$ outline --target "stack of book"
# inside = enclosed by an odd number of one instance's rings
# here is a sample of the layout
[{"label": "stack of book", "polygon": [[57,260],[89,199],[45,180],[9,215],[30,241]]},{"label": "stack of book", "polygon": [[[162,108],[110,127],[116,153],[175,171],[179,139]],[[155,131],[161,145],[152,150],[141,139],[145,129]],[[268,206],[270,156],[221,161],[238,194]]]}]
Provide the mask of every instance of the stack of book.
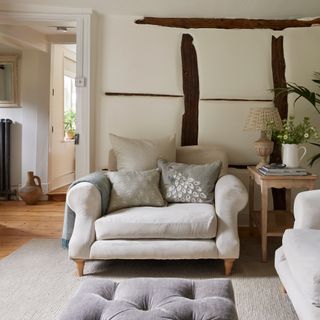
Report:
[{"label": "stack of book", "polygon": [[291,176],[303,176],[308,175],[308,173],[305,168],[293,168],[281,167],[277,167],[269,165],[264,165],[258,169],[258,172],[264,175],[272,175]]}]

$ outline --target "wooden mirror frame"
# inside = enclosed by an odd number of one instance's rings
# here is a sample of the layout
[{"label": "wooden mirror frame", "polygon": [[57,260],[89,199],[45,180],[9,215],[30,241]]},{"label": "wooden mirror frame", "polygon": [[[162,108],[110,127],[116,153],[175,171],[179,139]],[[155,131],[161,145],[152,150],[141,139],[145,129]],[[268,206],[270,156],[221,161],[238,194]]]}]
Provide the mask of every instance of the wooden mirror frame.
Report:
[{"label": "wooden mirror frame", "polygon": [[9,100],[0,100],[0,108],[3,107],[18,107],[19,105],[18,83],[18,55],[16,54],[7,54],[3,55],[0,55],[0,64],[11,64],[12,66],[12,71],[11,96]]}]

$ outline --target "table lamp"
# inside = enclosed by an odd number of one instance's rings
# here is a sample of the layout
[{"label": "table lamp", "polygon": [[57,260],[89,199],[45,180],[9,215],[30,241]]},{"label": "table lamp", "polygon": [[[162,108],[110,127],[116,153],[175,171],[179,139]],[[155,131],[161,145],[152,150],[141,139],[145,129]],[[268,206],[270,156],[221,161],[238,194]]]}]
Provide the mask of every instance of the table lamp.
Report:
[{"label": "table lamp", "polygon": [[264,108],[263,107],[259,108],[251,108],[245,125],[243,130],[260,130],[261,134],[259,139],[255,143],[256,154],[260,157],[260,161],[256,167],[259,168],[266,164],[267,164],[267,159],[273,151],[274,142],[270,140],[267,136],[267,132],[270,128],[270,124],[272,124],[272,129],[280,130],[282,127],[282,122],[278,110],[274,107],[268,107]]}]

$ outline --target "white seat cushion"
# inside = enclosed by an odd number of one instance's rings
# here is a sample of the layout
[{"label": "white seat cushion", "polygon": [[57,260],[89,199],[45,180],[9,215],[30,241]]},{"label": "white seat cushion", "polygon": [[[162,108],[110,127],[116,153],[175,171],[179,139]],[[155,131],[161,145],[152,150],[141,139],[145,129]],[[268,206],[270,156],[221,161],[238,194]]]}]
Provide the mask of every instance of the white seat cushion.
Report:
[{"label": "white seat cushion", "polygon": [[301,290],[309,301],[316,306],[320,307],[320,230],[304,229],[289,229],[284,233],[283,240],[283,251],[288,262],[288,265],[292,273],[293,277],[297,282]]},{"label": "white seat cushion", "polygon": [[97,240],[116,239],[210,239],[216,237],[217,221],[215,210],[212,204],[197,204],[192,203],[182,204],[171,204],[167,207],[134,207],[116,211],[98,219],[95,223],[96,236]]}]

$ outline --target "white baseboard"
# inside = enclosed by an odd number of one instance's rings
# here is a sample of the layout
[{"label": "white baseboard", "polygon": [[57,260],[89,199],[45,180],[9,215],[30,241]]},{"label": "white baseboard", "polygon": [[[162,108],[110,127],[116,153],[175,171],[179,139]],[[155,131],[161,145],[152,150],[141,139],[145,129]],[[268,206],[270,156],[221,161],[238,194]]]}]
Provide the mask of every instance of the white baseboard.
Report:
[{"label": "white baseboard", "polygon": [[76,173],[72,172],[55,178],[48,184],[47,190],[50,191],[54,190],[61,187],[72,183],[75,179],[75,174]]}]

